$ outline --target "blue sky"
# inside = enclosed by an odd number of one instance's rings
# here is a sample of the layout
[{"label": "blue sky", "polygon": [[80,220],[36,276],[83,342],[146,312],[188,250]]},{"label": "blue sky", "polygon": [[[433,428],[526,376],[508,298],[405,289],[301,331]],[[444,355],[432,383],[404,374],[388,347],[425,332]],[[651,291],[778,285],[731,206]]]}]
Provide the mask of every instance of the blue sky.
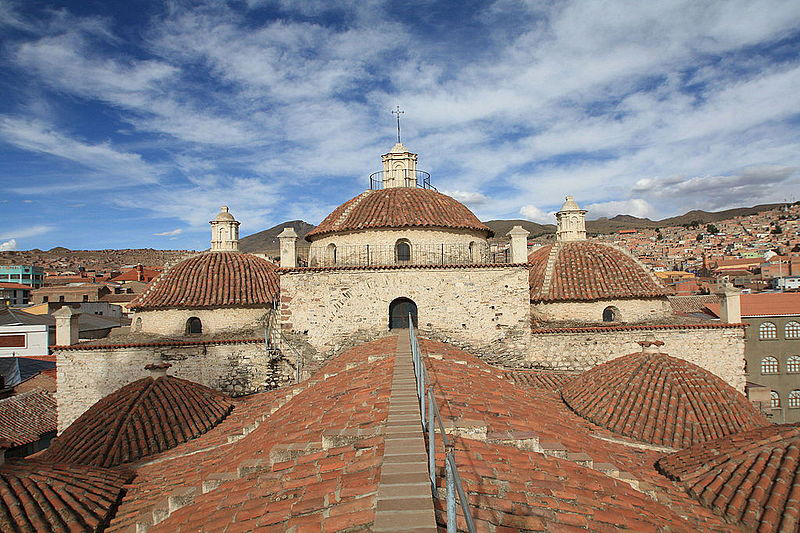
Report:
[{"label": "blue sky", "polygon": [[521,218],[550,223],[565,194],[573,194],[593,218],[621,213],[660,218],[696,208],[709,210],[800,198],[800,1],[520,1],[516,0],[433,2],[247,0],[234,2],[91,1],[51,2],[0,0],[0,249],[153,247],[202,249],[208,246],[208,222],[221,204],[228,204],[247,235],[292,218],[317,223],[333,208],[368,187],[367,175],[380,168],[380,155],[392,148],[395,132],[391,108],[402,106],[404,143],[420,155],[419,167],[431,172],[434,186],[468,204],[480,218]]}]

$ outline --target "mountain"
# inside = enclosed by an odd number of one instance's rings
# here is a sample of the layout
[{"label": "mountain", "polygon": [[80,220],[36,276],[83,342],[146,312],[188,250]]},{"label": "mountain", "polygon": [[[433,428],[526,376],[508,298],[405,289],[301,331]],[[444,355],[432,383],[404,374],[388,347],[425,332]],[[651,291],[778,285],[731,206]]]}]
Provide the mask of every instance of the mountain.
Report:
[{"label": "mountain", "polygon": [[239,246],[241,251],[249,253],[263,253],[274,256],[279,255],[279,239],[276,237],[287,227],[293,227],[299,238],[297,242],[298,247],[301,251],[309,246],[308,242],[304,240],[305,235],[312,230],[315,226],[301,220],[294,220],[277,225],[273,227],[239,239]]},{"label": "mountain", "polygon": [[512,220],[494,220],[482,222],[493,230],[496,238],[506,238],[506,235],[514,226],[518,225],[530,232],[530,238],[541,236],[546,234],[555,233],[556,229],[555,224],[549,224],[545,225],[525,220],[516,219]]}]

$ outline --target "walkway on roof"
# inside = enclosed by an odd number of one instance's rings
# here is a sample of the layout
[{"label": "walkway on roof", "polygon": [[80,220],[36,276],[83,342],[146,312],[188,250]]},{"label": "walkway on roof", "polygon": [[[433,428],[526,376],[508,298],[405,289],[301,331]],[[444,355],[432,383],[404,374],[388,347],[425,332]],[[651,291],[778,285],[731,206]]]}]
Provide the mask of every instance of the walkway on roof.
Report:
[{"label": "walkway on roof", "polygon": [[427,456],[416,389],[409,337],[406,330],[399,330],[388,416],[385,427],[385,447],[378,491],[375,520],[372,531],[379,532],[436,532],[437,530],[427,466]]}]

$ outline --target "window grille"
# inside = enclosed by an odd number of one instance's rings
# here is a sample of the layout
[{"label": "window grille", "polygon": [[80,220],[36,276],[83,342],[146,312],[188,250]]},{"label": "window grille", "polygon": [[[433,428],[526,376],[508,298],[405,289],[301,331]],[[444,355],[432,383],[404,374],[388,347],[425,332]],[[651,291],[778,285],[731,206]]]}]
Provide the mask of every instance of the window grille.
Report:
[{"label": "window grille", "polygon": [[787,362],[787,373],[800,373],[800,356],[794,355],[788,357]]},{"label": "window grille", "polygon": [[781,403],[779,394],[775,391],[774,390],[770,392],[770,407],[773,408],[779,408],[781,407]]},{"label": "window grille", "polygon": [[761,364],[761,374],[775,374],[779,373],[779,363],[776,357],[769,356],[762,359]]},{"label": "window grille", "polygon": [[794,390],[789,393],[788,398],[788,408],[800,408],[800,390]]},{"label": "window grille", "polygon": [[800,339],[800,323],[794,321],[790,321],[792,322],[787,323],[785,327],[785,339]]},{"label": "window grille", "polygon": [[777,339],[777,329],[774,323],[768,322],[763,322],[759,327],[759,340],[772,339]]}]

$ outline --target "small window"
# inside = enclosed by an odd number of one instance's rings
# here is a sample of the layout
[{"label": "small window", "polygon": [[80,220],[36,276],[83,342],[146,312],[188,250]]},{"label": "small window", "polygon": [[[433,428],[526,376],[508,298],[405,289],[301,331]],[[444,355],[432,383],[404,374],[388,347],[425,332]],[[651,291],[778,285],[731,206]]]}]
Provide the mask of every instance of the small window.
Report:
[{"label": "small window", "polygon": [[775,408],[780,408],[781,406],[781,402],[779,394],[775,391],[773,389],[770,393],[770,407],[774,409]]},{"label": "small window", "polygon": [[83,295],[83,302],[88,302],[89,300],[89,295]]},{"label": "small window", "polygon": [[603,322],[620,322],[620,314],[618,308],[611,306],[604,308],[602,316]]},{"label": "small window", "polygon": [[59,295],[59,302],[65,302],[65,296],[61,295],[60,297]]},{"label": "small window", "polygon": [[134,332],[140,332],[142,327],[142,321],[141,317],[137,317],[134,323]]},{"label": "small window", "polygon": [[330,243],[326,249],[326,260],[328,264],[335,265],[337,262],[337,248],[334,243]]},{"label": "small window", "polygon": [[405,240],[397,241],[395,248],[396,254],[396,262],[407,262],[411,260],[411,247],[409,241]]},{"label": "small window", "polygon": [[759,339],[762,340],[777,339],[777,329],[775,324],[770,322],[763,322],[759,327]]},{"label": "small window", "polygon": [[785,339],[800,339],[800,323],[794,321],[790,321],[792,322],[787,323],[785,327]]},{"label": "small window", "polygon": [[787,373],[800,373],[800,356],[796,355],[788,356],[787,363]]},{"label": "small window", "polygon": [[197,335],[202,334],[202,324],[199,318],[195,317],[192,317],[187,320],[186,325],[186,335]]},{"label": "small window", "polygon": [[469,255],[471,263],[479,263],[480,261],[478,245],[475,241],[471,241],[469,245]]},{"label": "small window", "polygon": [[42,302],[45,303],[47,303],[49,301],[49,297],[47,296],[43,296],[42,298]]},{"label": "small window", "polygon": [[800,408],[800,390],[795,389],[791,391],[788,395],[788,408]]},{"label": "small window", "polygon": [[762,359],[761,364],[761,374],[779,374],[779,363],[777,358],[769,356]]}]

